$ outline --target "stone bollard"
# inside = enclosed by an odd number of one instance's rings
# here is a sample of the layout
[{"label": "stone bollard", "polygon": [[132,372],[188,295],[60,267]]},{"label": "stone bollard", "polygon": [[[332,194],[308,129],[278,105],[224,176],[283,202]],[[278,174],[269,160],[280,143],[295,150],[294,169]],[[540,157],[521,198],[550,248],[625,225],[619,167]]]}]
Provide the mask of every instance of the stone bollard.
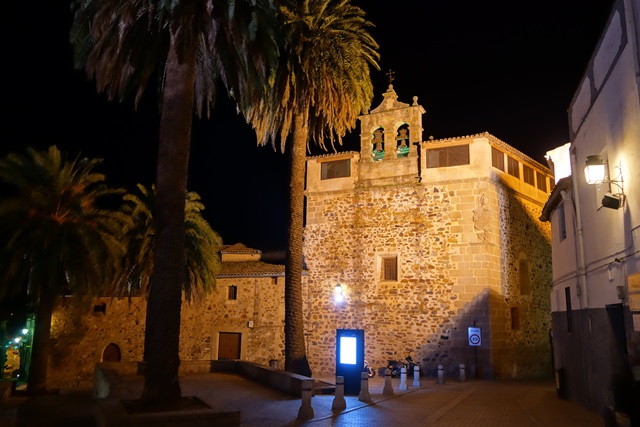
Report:
[{"label": "stone bollard", "polygon": [[310,419],[314,417],[314,411],[311,404],[312,392],[313,387],[314,379],[308,380],[302,380],[302,389],[301,398],[302,396],[301,406],[299,409],[297,418],[300,420],[306,420]]},{"label": "stone bollard", "polygon": [[444,384],[444,378],[443,365],[438,365],[438,381],[437,379],[438,384]]},{"label": "stone bollard", "polygon": [[369,392],[368,381],[368,373],[366,372],[362,372],[361,375],[361,389],[359,395],[358,400],[364,402],[371,402],[371,397]]},{"label": "stone bollard", "polygon": [[401,391],[407,391],[407,369],[406,367],[402,367],[401,370],[400,382],[399,389]]},{"label": "stone bollard", "polygon": [[383,395],[388,396],[393,396],[394,394],[391,378],[391,370],[386,368],[385,373],[385,381],[383,391]]},{"label": "stone bollard", "polygon": [[346,408],[346,402],[344,396],[344,376],[337,376],[336,381],[335,396],[332,405],[332,410],[342,410]]},{"label": "stone bollard", "polygon": [[418,365],[414,365],[413,382],[413,387],[421,387],[420,380],[420,374],[419,367]]},{"label": "stone bollard", "polygon": [[464,364],[460,364],[459,367],[459,373],[460,377],[459,377],[461,382],[464,382],[466,379],[466,375],[465,366]]}]

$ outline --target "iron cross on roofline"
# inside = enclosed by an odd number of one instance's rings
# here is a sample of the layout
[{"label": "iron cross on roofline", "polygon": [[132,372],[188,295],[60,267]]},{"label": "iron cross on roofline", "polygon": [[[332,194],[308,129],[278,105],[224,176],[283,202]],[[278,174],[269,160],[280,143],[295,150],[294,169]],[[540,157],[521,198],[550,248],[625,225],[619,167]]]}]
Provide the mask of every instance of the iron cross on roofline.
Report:
[{"label": "iron cross on roofline", "polygon": [[393,84],[392,83],[395,79],[395,71],[391,70],[393,69],[388,69],[390,70],[385,74],[388,76],[389,80],[389,84]]}]

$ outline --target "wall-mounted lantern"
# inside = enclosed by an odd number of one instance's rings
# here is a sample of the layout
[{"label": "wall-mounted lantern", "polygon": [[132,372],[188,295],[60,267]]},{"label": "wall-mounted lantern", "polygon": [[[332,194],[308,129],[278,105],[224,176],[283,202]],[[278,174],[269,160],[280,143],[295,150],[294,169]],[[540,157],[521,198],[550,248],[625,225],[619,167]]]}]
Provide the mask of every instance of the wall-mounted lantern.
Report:
[{"label": "wall-mounted lantern", "polygon": [[334,290],[334,302],[338,304],[340,304],[344,302],[344,297],[343,290],[341,284],[338,283],[335,287]]},{"label": "wall-mounted lantern", "polygon": [[620,191],[607,193],[603,197],[602,202],[602,206],[612,209],[618,209],[623,206],[625,197],[623,189],[623,179],[621,166],[615,166],[618,170],[618,176],[614,179],[607,179],[606,163],[600,155],[591,155],[587,157],[584,171],[587,184],[594,184],[598,185],[603,183],[615,186]]},{"label": "wall-mounted lantern", "polygon": [[587,157],[585,168],[584,171],[587,184],[599,184],[605,181],[605,164],[600,155],[591,155]]}]

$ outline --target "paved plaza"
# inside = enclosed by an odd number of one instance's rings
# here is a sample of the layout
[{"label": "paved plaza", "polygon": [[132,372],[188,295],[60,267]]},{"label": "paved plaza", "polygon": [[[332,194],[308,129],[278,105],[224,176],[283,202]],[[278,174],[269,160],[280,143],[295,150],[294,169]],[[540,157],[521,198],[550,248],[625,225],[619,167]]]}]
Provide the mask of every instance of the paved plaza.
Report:
[{"label": "paved plaza", "polygon": [[[570,401],[558,399],[553,380],[505,381],[470,380],[462,382],[451,379],[439,385],[434,378],[421,378],[419,387],[412,387],[412,381],[407,381],[407,391],[399,391],[400,379],[392,379],[393,396],[384,392],[384,379],[377,377],[368,380],[369,401],[361,401],[358,396],[345,396],[346,409],[332,410],[335,396],[331,394],[317,394],[311,398],[312,417],[306,420],[297,418],[302,404],[301,399],[260,385],[235,374],[219,373],[206,373],[181,377],[182,396],[196,396],[216,411],[240,411],[240,427],[276,427],[299,426],[319,427],[394,426],[466,426],[557,426],[602,427],[603,418]],[[3,403],[0,426],[32,427],[75,426],[92,427],[96,425],[96,414],[106,401],[92,399],[90,392],[31,398],[12,396]],[[142,377],[126,379],[126,389],[132,399],[138,397],[142,387]],[[321,378],[324,382],[335,383],[335,379]]]}]

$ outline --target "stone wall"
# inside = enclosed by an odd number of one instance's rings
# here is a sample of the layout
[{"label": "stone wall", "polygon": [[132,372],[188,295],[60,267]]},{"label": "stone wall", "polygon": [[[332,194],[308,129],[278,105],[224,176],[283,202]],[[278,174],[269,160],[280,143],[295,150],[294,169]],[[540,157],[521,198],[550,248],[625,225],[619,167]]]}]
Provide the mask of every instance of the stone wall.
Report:
[{"label": "stone wall", "polygon": [[[331,191],[308,194],[307,223],[305,234],[305,258],[309,273],[304,279],[308,353],[313,373],[327,375],[335,372],[335,329],[363,329],[365,333],[365,357],[373,368],[385,366],[387,359],[401,359],[410,351],[425,375],[435,375],[438,364],[443,364],[448,375],[455,375],[459,364],[466,363],[472,375],[488,377],[519,377],[551,374],[548,332],[550,325],[548,286],[551,276],[549,227],[538,222],[541,202],[520,197],[499,182],[486,178],[434,183],[357,187],[356,191]],[[398,256],[398,281],[380,280],[380,258],[390,255]],[[520,295],[518,268],[522,257],[530,262],[530,285],[527,295]],[[483,345],[479,348],[469,348],[467,330],[471,326],[482,327]],[[333,301],[332,293],[336,283],[340,283],[347,300],[341,306]],[[519,313],[519,322],[512,328],[512,307]]]},{"label": "stone wall", "polygon": [[[284,279],[268,277],[218,279],[215,291],[199,302],[183,303],[181,317],[180,358],[184,361],[217,359],[218,332],[236,332],[242,334],[241,359],[267,365],[272,360],[284,361],[284,336],[283,319]],[[121,362],[143,361],[146,306],[142,298],[98,298],[91,301],[83,301],[69,297],[61,299],[53,315],[51,335],[52,339],[52,350],[48,374],[48,387],[52,389],[91,389],[95,364],[102,362],[103,349],[111,343],[116,344],[121,351]],[[227,300],[228,285],[238,286],[237,300]],[[100,309],[95,311],[97,305]]]}]

